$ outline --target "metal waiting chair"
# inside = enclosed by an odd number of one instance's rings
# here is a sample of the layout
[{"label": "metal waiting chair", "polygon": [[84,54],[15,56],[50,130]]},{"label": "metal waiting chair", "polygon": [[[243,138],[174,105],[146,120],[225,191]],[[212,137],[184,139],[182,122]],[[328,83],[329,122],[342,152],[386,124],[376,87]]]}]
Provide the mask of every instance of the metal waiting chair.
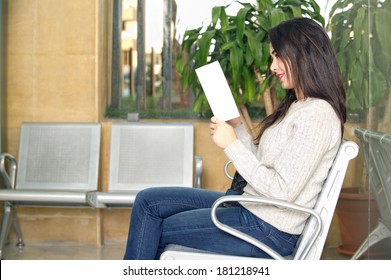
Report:
[{"label": "metal waiting chair", "polygon": [[365,163],[368,171],[370,192],[374,194],[380,214],[380,218],[376,227],[372,230],[353,256],[352,259],[359,259],[370,247],[384,239],[391,237],[391,135],[384,133],[372,131],[361,128],[355,129],[355,134],[358,138],[362,146]]},{"label": "metal waiting chair", "polygon": [[97,123],[23,123],[21,127],[18,155],[18,161],[11,155],[7,153],[1,155],[0,173],[4,188],[0,190],[0,200],[4,202],[4,208],[0,239],[0,258],[10,230],[12,225],[16,232],[18,240],[18,246],[23,246],[23,240],[14,208],[22,206],[83,207],[90,207],[86,199],[86,192],[98,190],[98,175],[100,151],[101,125]]},{"label": "metal waiting chair", "polygon": [[109,178],[108,191],[91,192],[87,194],[87,199],[92,207],[99,208],[132,208],[137,193],[144,188],[166,186],[201,187],[202,165],[202,158],[194,155],[194,124],[186,122],[120,122],[112,124],[111,133]]},{"label": "metal waiting chair", "polygon": [[[358,152],[358,145],[352,141],[348,141],[344,140],[340,147],[321,192],[318,197],[315,207],[311,209],[294,204],[274,199],[263,197],[235,196],[224,196],[216,200],[211,210],[211,217],[214,224],[222,230],[256,246],[268,254],[275,259],[288,259],[301,260],[303,259],[316,260],[320,259],[336,205],[345,176],[349,161],[357,156]],[[310,217],[308,219],[294,251],[292,255],[284,257],[279,254],[261,242],[222,223],[216,218],[216,209],[223,203],[228,201],[233,201],[263,203],[284,207],[307,213]],[[193,260],[200,259],[204,260],[211,259],[249,259],[249,258],[219,254],[181,246],[173,244],[169,244],[159,259],[168,260]]]}]

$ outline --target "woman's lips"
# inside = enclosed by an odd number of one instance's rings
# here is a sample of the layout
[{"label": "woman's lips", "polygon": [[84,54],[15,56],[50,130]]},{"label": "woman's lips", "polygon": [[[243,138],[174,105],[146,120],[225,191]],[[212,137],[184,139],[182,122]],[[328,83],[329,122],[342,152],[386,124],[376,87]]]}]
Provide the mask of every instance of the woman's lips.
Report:
[{"label": "woman's lips", "polygon": [[285,74],[283,73],[279,73],[281,74],[277,74],[278,77],[281,82]]}]

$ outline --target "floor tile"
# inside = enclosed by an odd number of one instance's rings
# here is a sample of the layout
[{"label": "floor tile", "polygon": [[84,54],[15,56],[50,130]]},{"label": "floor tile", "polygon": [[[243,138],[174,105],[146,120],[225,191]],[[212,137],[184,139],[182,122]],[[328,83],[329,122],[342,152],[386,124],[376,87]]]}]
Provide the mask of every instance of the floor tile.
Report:
[{"label": "floor tile", "polygon": [[[102,246],[69,244],[65,243],[61,243],[57,244],[45,245],[39,244],[27,244],[21,250],[14,244],[7,244],[3,251],[3,259],[8,260],[122,260],[124,252],[125,245],[106,245]],[[328,247],[323,250],[321,258],[323,260],[349,260],[351,256],[338,253],[335,247]],[[382,259],[391,260],[391,251],[390,254],[372,257],[369,259]],[[368,257],[364,256],[360,259],[368,259]]]}]

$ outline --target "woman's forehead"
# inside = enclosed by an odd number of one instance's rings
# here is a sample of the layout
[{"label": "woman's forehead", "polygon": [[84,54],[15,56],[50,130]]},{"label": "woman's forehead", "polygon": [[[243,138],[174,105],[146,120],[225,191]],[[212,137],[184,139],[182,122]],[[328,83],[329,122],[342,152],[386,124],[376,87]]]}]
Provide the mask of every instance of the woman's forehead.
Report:
[{"label": "woman's forehead", "polygon": [[269,43],[269,50],[270,54],[275,54],[275,51],[271,43]]}]

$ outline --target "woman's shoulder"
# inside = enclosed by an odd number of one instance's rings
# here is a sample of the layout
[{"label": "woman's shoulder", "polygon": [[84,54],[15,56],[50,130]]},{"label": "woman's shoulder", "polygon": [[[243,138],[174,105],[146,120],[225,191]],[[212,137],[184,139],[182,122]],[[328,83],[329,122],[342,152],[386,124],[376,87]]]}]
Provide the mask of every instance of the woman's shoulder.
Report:
[{"label": "woman's shoulder", "polygon": [[318,123],[324,125],[325,122],[330,124],[340,125],[339,119],[335,111],[331,105],[326,101],[322,99],[316,98],[308,98],[301,100],[294,103],[291,109],[291,112],[287,114],[290,115],[292,119],[300,122],[311,123],[309,122]]},{"label": "woman's shoulder", "polygon": [[292,112],[288,116],[287,120],[287,124],[296,128],[296,129],[300,128],[306,131],[313,131],[319,134],[325,135],[325,138],[330,137],[334,139],[332,142],[336,142],[340,137],[339,133],[333,133],[337,131],[340,132],[340,128],[341,124],[339,118],[336,113],[332,106],[326,101],[322,99],[316,98],[307,98],[297,102],[295,102]]},{"label": "woman's shoulder", "polygon": [[334,110],[330,103],[325,100],[317,98],[316,98],[309,97],[302,100],[296,101],[293,105],[298,109],[302,109],[317,112],[324,112],[322,111],[330,112],[334,112]]}]

